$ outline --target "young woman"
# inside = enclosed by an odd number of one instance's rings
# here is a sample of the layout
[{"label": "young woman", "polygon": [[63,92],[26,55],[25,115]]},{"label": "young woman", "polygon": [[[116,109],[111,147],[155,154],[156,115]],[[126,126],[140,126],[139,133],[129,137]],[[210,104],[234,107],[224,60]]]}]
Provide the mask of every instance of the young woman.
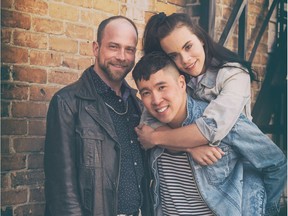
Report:
[{"label": "young woman", "polygon": [[[143,41],[144,53],[147,54],[153,51],[161,50],[168,54],[175,63],[180,71],[187,75],[188,84],[188,92],[193,98],[205,101],[209,103],[202,116],[193,124],[176,129],[156,131],[146,125],[142,125],[136,129],[140,141],[143,147],[147,149],[165,143],[164,147],[171,148],[191,148],[207,144],[211,146],[218,146],[222,139],[227,135],[234,125],[241,113],[245,115],[248,119],[252,119],[250,107],[250,81],[254,78],[250,63],[243,60],[234,53],[213,41],[206,32],[192,22],[189,16],[185,14],[173,14],[167,17],[164,13],[160,13],[151,17],[145,28]],[[265,195],[259,191],[261,187],[256,186],[254,194],[247,195],[242,204],[244,216],[245,212],[249,215],[262,215],[265,208]],[[261,179],[249,168],[245,168],[247,174],[249,171],[250,185],[244,185],[245,188],[250,187]],[[268,201],[266,208],[266,214],[270,215],[279,209],[279,203],[272,203]],[[279,189],[277,196],[282,192]]]}]

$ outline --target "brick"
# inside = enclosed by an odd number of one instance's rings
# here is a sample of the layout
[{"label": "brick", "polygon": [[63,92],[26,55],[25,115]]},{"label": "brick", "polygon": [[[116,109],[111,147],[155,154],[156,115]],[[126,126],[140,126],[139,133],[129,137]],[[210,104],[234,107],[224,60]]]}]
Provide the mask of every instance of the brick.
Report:
[{"label": "brick", "polygon": [[47,49],[48,39],[48,37],[47,36],[42,34],[29,32],[23,31],[15,31],[14,34],[14,45],[26,47],[41,49]]},{"label": "brick", "polygon": [[45,194],[44,187],[40,187],[36,188],[30,189],[30,197],[29,201],[32,202],[44,202],[45,200]]},{"label": "brick", "polygon": [[267,53],[268,47],[267,43],[263,43],[262,40],[258,47],[257,52],[263,53]]},{"label": "brick", "polygon": [[32,22],[32,28],[37,32],[43,32],[51,34],[62,34],[64,31],[64,25],[62,21],[50,20],[52,19],[39,18],[33,17]]},{"label": "brick", "polygon": [[45,211],[45,204],[37,203],[33,204],[23,205],[15,208],[15,215],[20,216],[43,216]]},{"label": "brick", "polygon": [[37,86],[31,86],[30,91],[30,100],[33,101],[50,101],[52,97],[55,93],[57,91],[62,87],[57,87],[41,86],[43,87]]},{"label": "brick", "polygon": [[215,14],[216,12],[215,17],[217,20],[217,17],[222,17],[223,15],[223,10],[222,6],[216,4],[216,7]]},{"label": "brick", "polygon": [[17,118],[22,117],[34,118],[45,117],[46,115],[47,109],[47,105],[44,103],[30,102],[30,101],[28,102],[13,102],[12,105],[12,111],[11,109],[12,116]]},{"label": "brick", "polygon": [[44,163],[44,154],[30,154],[28,157],[28,169],[41,169],[39,168],[43,169]]},{"label": "brick", "polygon": [[1,86],[2,99],[10,99],[27,100],[28,98],[28,90],[29,90],[27,85],[9,84],[8,83],[6,84],[3,83]]},{"label": "brick", "polygon": [[[97,12],[97,11],[84,10],[82,11],[81,12],[81,18],[80,18],[82,23],[84,23],[88,25],[99,26],[100,22],[105,19],[109,17],[108,16],[102,13]],[[94,39],[97,37],[93,38]],[[91,37],[90,40],[92,39]]]},{"label": "brick", "polygon": [[263,65],[267,65],[268,59],[268,55],[266,54],[262,54],[261,57],[261,64]]},{"label": "brick", "polygon": [[2,0],[1,3],[1,8],[5,8],[10,9],[12,8],[13,1],[11,0]]},{"label": "brick", "polygon": [[45,177],[44,176],[44,171],[42,170],[32,170],[34,171],[29,171],[15,172],[11,174],[11,185],[12,187],[23,186],[32,186],[30,185],[39,186],[43,186]]},{"label": "brick", "polygon": [[15,9],[19,11],[35,14],[40,15],[47,15],[48,13],[48,4],[45,2],[41,0],[24,0],[26,1],[20,0],[15,0],[14,5],[15,5]]},{"label": "brick", "polygon": [[9,117],[10,115],[10,106],[11,108],[10,102],[6,101],[1,101],[1,117]]},{"label": "brick", "polygon": [[9,188],[11,187],[10,180],[10,173],[1,172],[1,188]]},{"label": "brick", "polygon": [[11,43],[12,29],[8,28],[2,28],[1,31],[1,40],[2,44],[7,43]]},{"label": "brick", "polygon": [[92,63],[92,59],[88,57],[83,58],[81,57],[75,57],[75,54],[74,56],[68,57],[64,57],[62,65],[64,67],[70,68],[72,69],[83,70],[89,67]]},{"label": "brick", "polygon": [[[97,10],[101,10],[101,11],[109,13],[115,15],[117,15],[119,10],[119,4],[120,3],[109,0],[108,1],[106,0],[96,0],[98,1],[94,1],[94,3],[93,8]],[[105,7],[102,6],[105,5]]]},{"label": "brick", "polygon": [[13,141],[13,146],[15,151],[19,153],[32,152],[43,152],[44,150],[44,146],[45,138],[43,137],[22,137],[18,138],[15,138]]},{"label": "brick", "polygon": [[225,47],[226,45],[226,47],[230,47],[230,49],[231,51],[233,47],[234,48],[237,49],[238,45],[238,38],[235,36],[233,35],[232,34],[226,43]]},{"label": "brick", "polygon": [[50,37],[49,40],[49,49],[55,51],[63,52],[72,53],[76,54],[78,51],[78,42],[74,40],[65,38]]},{"label": "brick", "polygon": [[[143,53],[142,54],[143,47],[142,42],[143,38],[140,38],[139,36],[137,45],[136,50],[137,48],[136,53],[138,49],[139,52],[140,50],[139,54],[140,52],[140,57],[142,57]],[[141,58],[136,59],[138,60]]]},{"label": "brick", "polygon": [[45,84],[47,81],[47,74],[46,70],[37,68],[33,68],[24,66],[14,66],[12,72],[12,76],[13,80],[18,81],[22,81],[26,82],[33,83]]},{"label": "brick", "polygon": [[7,46],[3,46],[1,52],[2,50],[2,57],[1,55],[2,62],[9,63],[28,63],[28,50],[24,48],[14,47],[9,46],[5,45]]},{"label": "brick", "polygon": [[92,42],[86,41],[88,42],[80,42],[80,46],[79,51],[80,55],[89,56],[94,56],[92,48]]},{"label": "brick", "polygon": [[11,68],[11,66],[7,65],[2,65],[1,68],[1,79],[2,81],[6,80],[6,81],[10,80]]},{"label": "brick", "polygon": [[258,16],[260,15],[262,11],[261,12],[262,8],[262,7],[257,6],[254,4],[249,4],[248,11],[249,15],[250,13],[253,14],[254,14]]},{"label": "brick", "polygon": [[64,0],[65,3],[81,7],[88,8],[92,8],[93,6],[93,0],[81,0],[83,1],[75,0]]},{"label": "brick", "polygon": [[233,7],[234,6],[236,1],[234,0],[230,1],[232,0],[223,0],[222,4],[225,5]]},{"label": "brick", "polygon": [[[135,12],[133,8],[127,8],[127,5],[121,5],[120,10],[120,15],[125,16],[127,14],[129,16],[131,16],[131,14],[136,14],[133,12]],[[140,15],[136,13],[138,16]],[[135,18],[134,16],[133,18]],[[140,16],[141,18],[141,15]]]},{"label": "brick", "polygon": [[156,14],[156,13],[151,12],[147,11],[145,11],[144,14],[145,19],[144,17],[145,23],[147,23],[152,16]]},{"label": "brick", "polygon": [[19,154],[3,155],[2,153],[1,158],[1,167],[2,171],[20,170],[26,168],[26,155]]},{"label": "brick", "polygon": [[28,30],[31,26],[31,19],[30,15],[24,14],[19,12],[13,11],[2,10],[1,19],[1,26],[4,27],[20,28]]},{"label": "brick", "polygon": [[156,2],[155,5],[155,11],[159,12],[163,12],[162,11],[166,13],[168,15],[172,14],[173,13],[177,12],[176,9],[176,7],[170,4],[166,4],[161,2]]},{"label": "brick", "polygon": [[83,40],[85,39],[89,40],[94,39],[94,30],[91,28],[90,28],[83,26],[71,24],[67,23],[66,30],[65,34],[70,38],[75,38]]},{"label": "brick", "polygon": [[168,4],[169,3],[179,6],[185,7],[186,5],[186,1],[184,0],[168,0]]},{"label": "brick", "polygon": [[261,57],[259,53],[257,52],[254,57],[253,62],[255,64],[260,64],[261,62]]},{"label": "brick", "polygon": [[[7,119],[2,119],[1,122],[2,126],[1,131],[2,135],[23,135],[27,134],[27,121],[25,120]],[[5,128],[4,126],[5,124]]]},{"label": "brick", "polygon": [[1,206],[12,205],[26,203],[28,199],[28,190],[26,189],[16,189],[14,190],[6,190],[1,192]]},{"label": "brick", "polygon": [[57,53],[48,52],[31,50],[30,55],[30,63],[31,65],[44,66],[49,67],[47,66],[52,66],[56,67],[61,65],[61,55]]},{"label": "brick", "polygon": [[226,20],[228,20],[231,14],[232,10],[232,8],[227,7],[223,7],[223,14],[222,18]]},{"label": "brick", "polygon": [[10,152],[10,141],[8,137],[5,137],[1,136],[1,154],[9,154]]},{"label": "brick", "polygon": [[268,3],[270,3],[265,0],[256,0],[256,4],[257,3],[263,7],[266,6],[264,7],[268,7]]},{"label": "brick", "polygon": [[53,71],[51,71],[48,75],[48,82],[50,83],[54,83],[58,84],[67,85],[71,83],[76,81],[78,78],[78,74],[73,72],[54,71]]},{"label": "brick", "polygon": [[70,6],[62,4],[54,3],[50,3],[49,8],[49,15],[53,18],[54,18],[71,21],[77,21],[79,18],[79,10],[75,7]]},{"label": "brick", "polygon": [[44,136],[46,132],[46,121],[42,120],[30,120],[29,123],[29,133],[28,133],[29,135]]},{"label": "brick", "polygon": [[247,19],[248,26],[256,26],[257,22],[256,19],[257,21],[257,17],[253,16],[248,16]]}]

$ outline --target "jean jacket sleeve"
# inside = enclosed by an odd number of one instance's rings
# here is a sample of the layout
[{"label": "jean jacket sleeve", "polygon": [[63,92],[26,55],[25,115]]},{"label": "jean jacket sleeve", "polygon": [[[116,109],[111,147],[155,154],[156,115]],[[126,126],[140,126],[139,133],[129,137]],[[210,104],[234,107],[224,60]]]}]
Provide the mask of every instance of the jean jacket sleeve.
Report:
[{"label": "jean jacket sleeve", "polygon": [[76,173],[76,163],[75,154],[76,150],[75,143],[75,122],[72,111],[65,101],[59,95],[55,95],[51,101],[48,112],[47,119],[47,124],[45,146],[44,166],[45,178],[46,211],[50,212],[50,215],[59,215],[63,216],[68,215],[70,216],[75,215],[79,216],[83,215],[79,202],[80,200],[77,186]]},{"label": "jean jacket sleeve", "polygon": [[199,98],[203,100],[210,101],[202,116],[196,120],[196,124],[199,129],[202,133],[209,141],[210,145],[219,145],[220,141],[227,135],[233,126],[242,112],[245,115],[249,118],[251,118],[250,111],[250,78],[249,73],[245,71],[239,67],[225,67],[219,70],[217,76],[214,81],[214,84],[210,85],[209,86],[209,82],[201,82],[202,87],[203,88],[197,91],[201,94]]},{"label": "jean jacket sleeve", "polygon": [[141,117],[140,124],[145,124],[153,128],[153,129],[157,129],[158,127],[166,125],[166,124],[161,122],[155,118],[149,113],[145,107],[144,107]]}]

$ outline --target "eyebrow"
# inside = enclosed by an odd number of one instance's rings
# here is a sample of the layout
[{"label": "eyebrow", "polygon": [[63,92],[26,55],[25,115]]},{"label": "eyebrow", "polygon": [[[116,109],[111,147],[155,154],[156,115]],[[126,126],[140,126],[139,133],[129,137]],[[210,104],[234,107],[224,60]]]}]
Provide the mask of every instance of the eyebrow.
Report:
[{"label": "eyebrow", "polygon": [[[181,49],[183,49],[192,41],[190,40],[188,41],[183,45]],[[172,53],[168,53],[168,55],[176,54],[176,52],[170,52]]]},{"label": "eyebrow", "polygon": [[[157,86],[155,87],[160,86],[167,83],[163,81],[161,81],[157,83],[153,86],[153,87]],[[150,89],[143,87],[145,88],[139,89],[139,90],[140,95],[143,91],[148,90]]]},{"label": "eyebrow", "polygon": [[186,42],[182,47],[183,50],[191,41],[190,40]]},{"label": "eyebrow", "polygon": [[[121,47],[122,45],[116,42],[110,41],[112,42],[108,42],[109,45],[115,45]],[[127,48],[136,50],[136,47],[131,45],[127,45],[123,47]]]}]

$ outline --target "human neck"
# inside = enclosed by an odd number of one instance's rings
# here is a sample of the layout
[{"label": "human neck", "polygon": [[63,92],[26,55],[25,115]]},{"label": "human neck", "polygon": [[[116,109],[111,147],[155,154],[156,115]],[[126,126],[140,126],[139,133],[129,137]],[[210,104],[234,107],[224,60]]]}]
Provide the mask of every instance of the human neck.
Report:
[{"label": "human neck", "polygon": [[116,94],[116,95],[121,97],[122,96],[121,89],[121,88],[123,81],[115,81],[111,79],[104,74],[106,73],[102,71],[104,70],[100,70],[102,69],[96,66],[94,66],[94,72],[98,74],[98,75],[104,83],[110,87]]},{"label": "human neck", "polygon": [[178,112],[172,121],[169,123],[167,124],[172,128],[177,128],[182,127],[182,125],[184,121],[187,117],[187,96],[186,96],[184,101],[184,105],[180,107]]}]

